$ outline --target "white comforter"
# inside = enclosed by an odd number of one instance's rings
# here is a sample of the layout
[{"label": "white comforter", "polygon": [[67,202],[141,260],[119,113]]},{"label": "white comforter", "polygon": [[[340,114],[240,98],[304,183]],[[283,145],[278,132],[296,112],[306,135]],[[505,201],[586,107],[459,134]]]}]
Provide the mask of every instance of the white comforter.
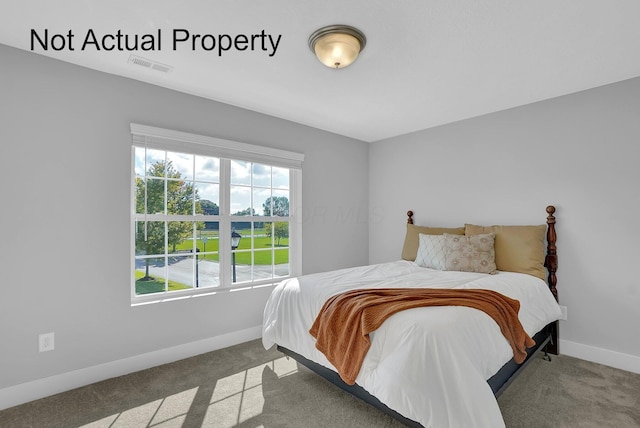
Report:
[{"label": "white comforter", "polygon": [[[417,308],[400,312],[387,319],[380,328],[371,334],[371,346],[355,382],[390,408],[426,427],[440,428],[451,427],[505,427],[496,399],[486,381],[513,357],[511,348],[495,321],[483,312],[472,308],[450,306]],[[412,287],[492,289],[521,302],[519,317],[525,331],[532,336],[550,322],[560,318],[561,311],[544,281],[528,275],[503,272],[494,275],[441,271],[418,267],[412,261],[393,262],[308,275],[283,281],[273,291],[265,307],[262,341],[267,350],[276,343],[335,371],[334,367],[315,346],[315,340],[308,332],[323,303],[331,296],[354,288]]]}]

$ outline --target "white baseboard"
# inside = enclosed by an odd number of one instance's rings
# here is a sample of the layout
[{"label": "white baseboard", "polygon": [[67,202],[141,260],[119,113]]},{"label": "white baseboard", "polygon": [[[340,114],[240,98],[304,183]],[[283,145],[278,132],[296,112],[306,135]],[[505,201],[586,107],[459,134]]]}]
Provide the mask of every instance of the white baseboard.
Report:
[{"label": "white baseboard", "polygon": [[564,340],[559,340],[560,349],[560,353],[566,355],[585,360],[640,374],[640,357],[600,348]]},{"label": "white baseboard", "polygon": [[61,374],[0,389],[0,410],[100,381],[160,365],[260,338],[262,331],[262,325],[251,328],[173,347],[159,350]]},{"label": "white baseboard", "polygon": [[[122,359],[13,386],[0,389],[0,410],[107,379],[160,365],[260,338],[262,329],[261,325],[247,329],[177,346]],[[640,357],[595,347],[565,340],[560,340],[560,349],[562,354],[640,374]]]}]

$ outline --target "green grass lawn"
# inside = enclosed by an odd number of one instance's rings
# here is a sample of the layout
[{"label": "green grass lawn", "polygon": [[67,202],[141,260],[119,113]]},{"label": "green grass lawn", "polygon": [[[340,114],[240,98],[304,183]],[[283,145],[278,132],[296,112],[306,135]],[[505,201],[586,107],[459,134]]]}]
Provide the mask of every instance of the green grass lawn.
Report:
[{"label": "green grass lawn", "polygon": [[[144,294],[161,292],[165,292],[165,285],[164,278],[162,278],[151,280],[141,281],[139,280],[145,276],[144,272],[136,270],[135,272],[136,284],[136,294]],[[173,291],[187,289],[192,288],[186,285],[169,280],[169,291]]]},{"label": "green grass lawn", "polygon": [[[282,239],[272,247],[272,238],[264,236],[264,229],[255,229],[253,240],[253,264],[258,265],[285,264],[289,262],[289,256],[288,239]],[[199,260],[219,261],[218,250],[219,241],[218,236],[218,231],[204,231],[202,235],[208,238],[206,244],[199,238],[196,245],[200,252],[214,252],[217,254],[205,254],[199,255]],[[251,230],[238,230],[243,237],[235,254],[236,264],[241,265],[247,265],[251,264],[252,247]],[[140,280],[144,275],[143,271],[136,270],[135,274],[136,282],[136,295],[164,292],[164,278],[145,281]],[[169,280],[169,291],[189,289],[189,286]],[[186,240],[176,246],[176,250],[192,250],[194,243],[190,240]]]},{"label": "green grass lawn", "polygon": [[[254,243],[254,265],[284,264],[289,262],[288,238],[280,239],[279,246],[277,240],[273,248],[275,261],[272,262],[272,251],[257,251],[262,249],[267,250],[272,249],[272,242],[270,237],[263,236],[265,231],[261,229],[255,229],[253,241]],[[251,264],[251,251],[244,252],[241,250],[251,250],[251,230],[240,230],[237,232],[244,236],[240,242],[236,256],[236,264]],[[217,232],[207,232],[207,241],[206,246],[201,239],[198,239],[196,245],[201,252],[218,252],[218,243]],[[176,250],[192,250],[192,241],[187,240],[176,246]],[[218,254],[208,254],[199,256],[201,260],[219,261]]]}]

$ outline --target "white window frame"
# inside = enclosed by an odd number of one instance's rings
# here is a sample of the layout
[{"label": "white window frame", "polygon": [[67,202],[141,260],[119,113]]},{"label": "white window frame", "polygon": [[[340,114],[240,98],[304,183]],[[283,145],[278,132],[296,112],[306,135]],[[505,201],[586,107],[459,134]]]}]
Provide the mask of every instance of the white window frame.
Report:
[{"label": "white window frame", "polygon": [[[131,172],[132,176],[131,193],[130,249],[131,301],[132,305],[160,302],[214,294],[224,291],[229,291],[274,285],[284,279],[301,275],[302,270],[302,170],[303,154],[167,129],[131,123],[132,144],[131,149]],[[135,176],[135,147],[141,147],[220,158],[220,195],[218,216],[197,216],[198,221],[208,221],[219,222],[219,248],[220,286],[196,288],[185,290],[136,295],[135,286],[135,222],[140,220],[140,214],[136,214]],[[289,275],[265,280],[231,283],[231,224],[236,221],[283,221],[283,217],[247,216],[230,216],[230,160],[254,162],[266,165],[288,168],[290,172],[289,183],[289,230]]]}]

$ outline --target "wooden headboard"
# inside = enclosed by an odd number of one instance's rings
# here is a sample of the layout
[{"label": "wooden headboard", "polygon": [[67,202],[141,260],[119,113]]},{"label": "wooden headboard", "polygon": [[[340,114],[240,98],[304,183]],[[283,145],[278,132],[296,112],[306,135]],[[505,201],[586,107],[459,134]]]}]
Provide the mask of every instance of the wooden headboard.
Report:
[{"label": "wooden headboard", "polygon": [[[546,220],[547,228],[546,238],[547,242],[546,254],[544,264],[548,272],[548,286],[556,301],[558,301],[557,284],[557,280],[556,273],[558,265],[556,242],[557,237],[555,227],[556,220],[554,214],[556,209],[552,204],[546,207],[547,216]],[[407,213],[407,224],[414,224],[413,219],[414,212],[410,210]]]}]

